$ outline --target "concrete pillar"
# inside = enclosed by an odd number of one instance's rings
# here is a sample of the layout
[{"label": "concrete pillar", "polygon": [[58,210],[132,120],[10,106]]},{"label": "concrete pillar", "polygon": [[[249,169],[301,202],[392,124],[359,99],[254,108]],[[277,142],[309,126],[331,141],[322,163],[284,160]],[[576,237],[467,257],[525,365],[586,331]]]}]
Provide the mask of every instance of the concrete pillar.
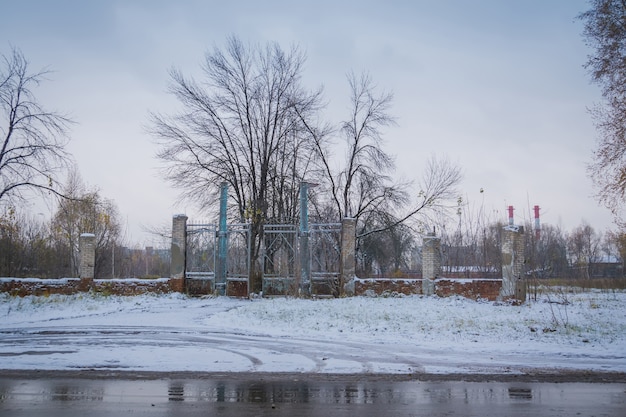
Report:
[{"label": "concrete pillar", "polygon": [[513,298],[523,303],[526,299],[526,283],[523,274],[523,266],[525,261],[524,252],[524,230],[523,226],[509,226],[504,227],[502,242],[502,265],[503,281],[500,296],[504,298]]},{"label": "concrete pillar", "polygon": [[80,267],[79,273],[81,280],[93,280],[95,271],[95,235],[90,233],[82,233],[79,238]]},{"label": "concrete pillar", "polygon": [[300,196],[299,200],[300,204],[299,235],[299,254],[300,276],[300,294],[305,297],[311,295],[312,286],[311,277],[311,263],[310,240],[309,220],[308,211],[308,192],[311,184],[303,181],[300,186]]},{"label": "concrete pillar", "polygon": [[340,288],[343,295],[347,295],[349,296],[354,294],[354,280],[356,273],[356,219],[352,218],[345,218],[342,220],[341,235],[341,258],[340,263],[341,267],[340,272]]},{"label": "concrete pillar", "polygon": [[422,293],[425,295],[431,295],[435,292],[434,280],[441,275],[441,253],[440,238],[436,237],[434,233],[430,233],[423,237],[422,256]]},{"label": "concrete pillar", "polygon": [[227,266],[228,258],[228,237],[227,214],[228,190],[228,183],[222,182],[220,185],[220,206],[218,230],[217,236],[218,238],[218,252],[215,276],[215,290],[218,295],[226,295],[227,278],[228,264]]},{"label": "concrete pillar", "polygon": [[188,217],[183,214],[178,214],[173,217],[171,248],[171,261],[170,270],[171,278],[178,279],[182,279],[185,277],[186,261],[186,224]]}]

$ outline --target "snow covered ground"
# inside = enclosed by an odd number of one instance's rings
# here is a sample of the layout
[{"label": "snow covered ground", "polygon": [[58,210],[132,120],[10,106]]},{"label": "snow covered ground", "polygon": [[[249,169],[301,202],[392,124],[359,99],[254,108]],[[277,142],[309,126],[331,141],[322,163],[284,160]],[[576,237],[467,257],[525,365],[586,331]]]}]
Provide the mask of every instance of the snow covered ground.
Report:
[{"label": "snow covered ground", "polygon": [[578,370],[626,372],[626,292],[568,292],[553,289],[537,301],[518,306],[453,297],[445,298],[415,296],[395,298],[376,298],[360,297],[321,300],[273,299],[238,300],[226,298],[189,298],[179,294],[124,297],[92,294],[16,298],[0,293],[0,369],[21,370],[71,370],[90,369],[146,371],[251,372],[372,373],[520,373],[530,370]]}]

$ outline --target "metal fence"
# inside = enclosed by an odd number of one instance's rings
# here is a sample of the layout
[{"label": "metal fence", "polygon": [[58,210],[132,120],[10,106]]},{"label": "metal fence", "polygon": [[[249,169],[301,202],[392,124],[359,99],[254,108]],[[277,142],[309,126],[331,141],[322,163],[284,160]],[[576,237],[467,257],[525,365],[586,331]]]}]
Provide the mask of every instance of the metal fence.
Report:
[{"label": "metal fence", "polygon": [[243,223],[241,224],[229,224],[227,227],[227,258],[226,281],[248,281],[250,273],[250,261],[251,243],[250,224]]},{"label": "metal fence", "polygon": [[264,225],[262,268],[263,275],[262,280],[262,288],[264,296],[269,296],[295,294],[297,290],[297,238],[298,234],[296,225],[290,224],[279,224],[275,225]]},{"label": "metal fence", "polygon": [[[264,225],[261,256],[260,254],[263,296],[297,295],[302,284],[303,266],[309,267],[310,280],[305,283],[306,291],[314,295],[337,295],[340,272],[341,246],[341,223],[329,223],[327,224],[310,224],[310,231],[306,234],[299,233],[298,227],[293,224],[282,224]],[[187,223],[186,267],[185,278],[204,288],[210,284],[210,291],[226,295],[234,282],[245,295],[241,286],[250,287],[251,236],[249,224],[228,224],[225,237],[215,224],[201,223]],[[301,249],[305,238],[309,248]],[[206,284],[197,282],[207,280]],[[221,252],[226,259],[221,259]],[[225,247],[220,250],[220,244]]]},{"label": "metal fence", "polygon": [[339,292],[340,264],[341,260],[341,223],[330,223],[326,224],[311,224],[310,235],[311,277],[311,293],[318,295],[330,295],[337,296]]},{"label": "metal fence", "polygon": [[194,223],[188,223],[186,231],[187,236],[186,249],[186,269],[185,276],[190,278],[201,279],[214,280],[215,276],[216,260],[216,224]]}]

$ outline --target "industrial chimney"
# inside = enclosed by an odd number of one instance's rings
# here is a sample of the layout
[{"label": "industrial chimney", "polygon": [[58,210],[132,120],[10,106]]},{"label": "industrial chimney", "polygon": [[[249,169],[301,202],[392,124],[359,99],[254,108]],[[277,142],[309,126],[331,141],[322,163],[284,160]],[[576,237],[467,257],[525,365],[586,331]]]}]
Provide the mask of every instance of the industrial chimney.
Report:
[{"label": "industrial chimney", "polygon": [[534,223],[535,235],[535,239],[538,240],[540,239],[541,230],[540,221],[540,214],[539,216],[540,207],[536,204],[534,207]]},{"label": "industrial chimney", "polygon": [[508,207],[508,224],[509,226],[513,226],[514,224],[514,214],[513,216],[514,211],[514,207],[511,205],[509,206]]}]

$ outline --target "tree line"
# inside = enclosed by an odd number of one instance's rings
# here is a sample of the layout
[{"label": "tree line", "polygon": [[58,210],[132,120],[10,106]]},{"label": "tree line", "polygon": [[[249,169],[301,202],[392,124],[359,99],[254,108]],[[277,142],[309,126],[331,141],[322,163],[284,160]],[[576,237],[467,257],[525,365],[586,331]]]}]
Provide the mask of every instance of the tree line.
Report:
[{"label": "tree line", "polygon": [[169,277],[169,251],[158,248],[127,248],[123,235],[123,228],[117,208],[114,202],[101,196],[99,191],[85,186],[77,173],[73,170],[64,188],[60,190],[65,197],[58,200],[57,207],[49,221],[38,215],[27,215],[11,206],[4,207],[0,214],[0,276],[9,277],[32,277],[49,278],[78,277],[80,264],[79,240],[81,233],[93,233],[95,237],[95,277],[100,278],[137,277]]},{"label": "tree line", "polygon": [[[548,224],[542,225],[538,236],[533,226],[529,221],[525,226],[525,273],[527,278],[535,278],[539,279],[552,278],[590,279],[595,278],[624,278],[624,259],[626,259],[626,238],[624,234],[609,231],[602,233],[585,222],[568,232],[559,227]],[[502,270],[501,245],[502,233],[505,223],[501,222],[493,222],[473,229],[444,231],[442,235],[442,262],[444,266],[443,275],[458,276],[501,277]]]},{"label": "tree line", "polygon": [[[414,234],[431,228],[447,212],[454,208],[462,175],[460,168],[441,158],[425,158],[415,162],[423,168],[420,176],[410,181],[396,179],[394,158],[384,150],[385,129],[396,124],[391,112],[393,94],[378,87],[367,73],[346,75],[349,92],[347,110],[338,123],[330,122],[324,113],[327,107],[323,87],[309,88],[302,80],[307,57],[296,45],[286,50],[276,43],[253,44],[231,36],[222,48],[216,47],[206,53],[197,79],[174,67],[170,71],[169,93],[179,102],[179,111],[169,114],[152,111],[148,127],[158,148],[163,177],[181,192],[181,198],[193,203],[206,214],[216,213],[220,183],[229,184],[229,220],[250,225],[252,248],[249,255],[252,291],[260,290],[261,265],[260,258],[265,241],[263,225],[274,223],[295,223],[299,215],[298,193],[302,182],[317,184],[308,192],[314,218],[322,222],[336,222],[348,217],[356,219],[358,262],[362,271],[401,269],[414,245]],[[31,267],[23,266],[37,247],[54,247],[62,265],[54,274],[75,274],[77,231],[95,233],[98,240],[97,267],[106,270],[109,263],[114,276],[116,247],[120,247],[115,205],[97,192],[78,188],[71,178],[64,187],[60,179],[74,164],[65,149],[68,140],[67,129],[72,122],[65,115],[47,110],[37,100],[34,90],[45,78],[47,71],[31,71],[28,62],[17,48],[2,56],[0,75],[0,207],[3,245],[2,257],[7,273],[20,275]],[[592,0],[590,10],[578,16],[585,22],[584,38],[595,50],[587,65],[607,101],[593,112],[601,138],[590,173],[599,187],[599,199],[613,210],[618,225],[624,225],[619,215],[626,187],[624,164],[624,58],[624,3],[616,0]],[[481,225],[476,233],[452,233],[442,230],[450,242],[448,256],[461,258],[461,248],[476,246],[474,258],[482,254],[485,267],[496,262],[487,260],[497,239],[496,226]],[[58,209],[50,223],[39,227],[20,210],[33,192],[59,197]],[[551,256],[552,270],[558,269],[559,262],[577,258],[572,248],[565,257]],[[531,259],[540,259],[535,247]]]}]

